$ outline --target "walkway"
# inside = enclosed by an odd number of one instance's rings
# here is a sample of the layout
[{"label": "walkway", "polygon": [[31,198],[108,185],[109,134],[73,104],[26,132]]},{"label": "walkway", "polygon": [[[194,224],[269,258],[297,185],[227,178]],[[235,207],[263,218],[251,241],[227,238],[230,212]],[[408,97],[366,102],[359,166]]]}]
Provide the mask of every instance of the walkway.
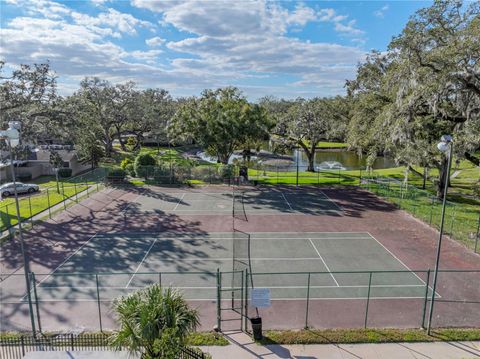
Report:
[{"label": "walkway", "polygon": [[447,342],[425,343],[398,343],[378,344],[304,345],[274,345],[262,346],[255,344],[247,334],[235,332],[226,335],[232,344],[228,346],[202,347],[202,350],[211,354],[213,359],[239,359],[262,358],[269,359],[286,358],[309,359],[317,358],[340,359],[402,359],[406,358],[437,359],[460,359],[480,358],[480,341],[474,342]]}]

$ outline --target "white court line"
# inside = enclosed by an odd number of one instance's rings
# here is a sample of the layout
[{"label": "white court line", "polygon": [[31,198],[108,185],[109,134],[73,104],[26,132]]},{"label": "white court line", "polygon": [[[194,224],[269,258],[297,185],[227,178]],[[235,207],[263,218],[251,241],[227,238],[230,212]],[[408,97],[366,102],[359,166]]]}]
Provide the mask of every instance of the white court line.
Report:
[{"label": "white court line", "polygon": [[146,189],[141,187],[140,192],[134,200],[130,201],[130,202],[125,208],[122,212],[124,215],[125,216],[128,210],[133,203],[139,203],[137,202],[136,202],[140,197],[141,196],[146,192]]},{"label": "white court line", "polygon": [[339,287],[340,287],[339,283],[337,281],[331,272],[331,271],[323,258],[311,239],[312,238],[308,238],[308,239],[311,244],[322,261],[325,267],[330,274],[330,275],[336,284],[338,288]]},{"label": "white court line", "polygon": [[289,202],[285,196],[283,192],[280,192],[285,201],[290,209],[291,210],[293,211],[293,209]]},{"label": "white court line", "polygon": [[[395,259],[402,265],[411,273],[421,281],[424,285],[428,285],[429,289],[433,289],[432,287],[427,284],[427,283],[414,272],[402,261],[387,248],[372,235],[371,233],[367,232],[376,242],[380,245]],[[438,296],[438,298],[442,298],[442,296],[437,292],[434,294]]]},{"label": "white court line", "polygon": [[337,207],[340,212],[344,212],[344,210],[324,192],[322,191],[320,191],[325,197]]},{"label": "white court line", "polygon": [[[192,239],[215,240],[222,240],[220,241],[229,240],[234,240],[230,237],[210,237],[192,236],[190,237],[159,237],[159,239],[164,240],[173,240],[177,241],[182,240],[186,240],[191,241]],[[158,234],[150,233],[140,233],[142,232],[134,233],[127,233],[109,233],[105,237],[102,233],[98,238],[107,237],[115,237],[119,238],[124,237],[130,238],[128,235],[130,234],[134,236],[142,235],[147,236],[158,236]],[[294,240],[309,239],[309,237],[256,237],[253,235],[251,235],[251,239],[258,240]],[[368,240],[372,237],[319,237],[317,238],[311,238],[317,240],[333,240],[337,239],[342,240],[353,240],[357,239],[364,240]],[[279,234],[286,234],[286,232],[282,232]]]},{"label": "white court line", "polygon": [[[407,300],[416,299],[420,299],[424,300],[424,296],[400,297],[379,297],[371,296],[370,298],[366,297],[340,297],[322,298],[318,298],[310,297],[309,300],[312,301],[324,301],[347,300],[392,300],[403,299]],[[39,299],[38,302],[70,302],[68,303],[77,302],[105,302],[110,303],[115,299],[100,299]],[[305,301],[305,298],[271,298],[271,301]],[[190,299],[186,298],[185,301],[190,302],[205,301],[216,302],[216,298],[194,299]],[[1,302],[4,304],[17,304],[22,302],[8,301],[10,302]],[[229,302],[232,300],[230,299],[222,299],[222,301]]]},{"label": "white court line", "polygon": [[[355,288],[368,288],[368,285],[360,285],[322,286],[315,286],[311,285],[310,288],[319,289],[332,289]],[[415,285],[371,285],[370,288],[415,288],[419,287],[423,288],[426,286],[419,284]],[[65,288],[72,289],[96,289],[96,286],[44,286],[40,288],[46,289],[48,288],[57,289],[61,289]],[[99,289],[125,289],[129,290],[144,289],[146,286],[130,286],[127,288],[124,286],[100,286]],[[216,286],[175,286],[175,289],[216,289]],[[268,288],[273,289],[301,289],[308,288],[308,286],[268,286]]]},{"label": "white court line", "polygon": [[[36,284],[34,285],[38,287],[39,285],[51,276],[62,266],[71,258],[76,254],[86,245],[94,238],[95,238],[98,233],[98,230],[94,235],[89,238],[86,242],[71,254],[59,265],[51,272],[49,274]],[[20,299],[22,300],[28,295],[26,294]]]},{"label": "white court line", "polygon": [[178,201],[174,208],[173,207],[173,211],[175,211],[179,205],[181,201],[182,202],[185,196],[185,192]]},{"label": "white court line", "polygon": [[131,277],[127,284],[126,284],[125,288],[128,288],[131,282],[140,268],[144,261],[147,257],[154,245],[157,241],[157,237],[152,243],[145,254],[141,261],[137,267],[134,273]]},{"label": "white court line", "polygon": [[415,275],[424,285],[427,285],[423,279],[421,278],[415,273],[402,261],[387,248],[372,235],[371,233],[367,232],[377,243],[381,246],[395,259],[402,265],[411,273]]}]

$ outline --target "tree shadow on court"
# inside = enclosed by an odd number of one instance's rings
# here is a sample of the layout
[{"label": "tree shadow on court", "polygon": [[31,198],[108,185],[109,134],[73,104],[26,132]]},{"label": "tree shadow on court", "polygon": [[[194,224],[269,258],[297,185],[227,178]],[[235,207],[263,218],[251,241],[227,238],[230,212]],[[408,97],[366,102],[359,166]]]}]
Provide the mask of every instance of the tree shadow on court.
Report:
[{"label": "tree shadow on court", "polygon": [[250,190],[246,190],[243,196],[243,200],[247,213],[251,210],[260,212],[265,210],[275,212],[287,214],[325,215],[336,216],[340,216],[341,209],[336,206],[336,204],[324,196],[317,186],[307,186],[295,187],[278,185],[280,186],[263,186]]},{"label": "tree shadow on court", "polygon": [[399,210],[395,205],[384,201],[380,199],[372,193],[355,187],[345,187],[339,188],[331,187],[322,189],[322,190],[327,196],[338,204],[343,209],[343,215],[350,217],[362,217],[362,214],[366,212],[391,212]]}]

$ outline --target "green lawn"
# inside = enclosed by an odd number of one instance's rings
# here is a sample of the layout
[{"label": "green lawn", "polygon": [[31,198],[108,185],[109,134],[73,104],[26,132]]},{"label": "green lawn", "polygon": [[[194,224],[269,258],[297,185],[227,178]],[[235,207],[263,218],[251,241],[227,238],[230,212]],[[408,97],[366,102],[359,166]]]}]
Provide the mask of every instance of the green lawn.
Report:
[{"label": "green lawn", "polygon": [[475,341],[480,340],[480,329],[437,329],[433,330],[432,335],[427,335],[426,331],[421,329],[341,329],[335,330],[331,329],[323,330],[305,330],[295,331],[291,330],[277,331],[266,331],[264,334],[264,339],[259,342],[264,345],[273,344],[281,344],[285,345],[300,344],[336,344],[359,343],[420,342],[451,341]]},{"label": "green lawn", "polygon": [[[19,202],[20,216],[23,223],[33,216],[45,211],[54,206],[70,198],[74,199],[85,194],[87,190],[92,191],[97,190],[97,184],[103,180],[104,169],[98,169],[79,176],[59,180],[59,192],[57,192],[56,180],[54,176],[42,176],[30,182],[39,184],[40,191],[31,195],[19,195]],[[15,198],[11,196],[0,201],[0,230],[3,231],[17,224],[18,220],[15,202]]]},{"label": "green lawn", "polygon": [[339,142],[324,142],[322,141],[317,144],[318,149],[319,148],[347,148],[348,146],[348,144]]}]

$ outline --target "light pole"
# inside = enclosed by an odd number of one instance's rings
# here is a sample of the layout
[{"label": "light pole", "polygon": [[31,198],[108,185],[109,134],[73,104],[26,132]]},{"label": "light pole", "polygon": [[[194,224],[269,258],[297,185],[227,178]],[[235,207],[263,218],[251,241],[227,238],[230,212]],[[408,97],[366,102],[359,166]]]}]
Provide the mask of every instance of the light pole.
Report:
[{"label": "light pole", "polygon": [[20,142],[19,130],[21,126],[19,122],[15,121],[10,121],[8,130],[0,131],[0,138],[5,140],[8,146],[10,158],[10,164],[15,200],[19,233],[20,244],[23,260],[24,272],[29,310],[32,332],[32,334],[35,338],[36,333],[32,302],[30,287],[28,258],[26,253],[22,230],[21,216],[19,206],[18,195],[16,185],[15,173],[13,161],[12,149],[18,146]]},{"label": "light pole", "polygon": [[431,297],[430,306],[428,326],[427,332],[430,336],[434,305],[437,282],[442,240],[443,235],[444,221],[449,180],[451,165],[452,158],[453,154],[453,140],[452,136],[448,135],[442,135],[440,144],[438,142],[437,148],[443,153],[447,154],[447,170],[445,174],[444,185],[444,190],[442,208],[441,220],[439,237],[437,249],[435,268],[434,273],[432,293]]}]

